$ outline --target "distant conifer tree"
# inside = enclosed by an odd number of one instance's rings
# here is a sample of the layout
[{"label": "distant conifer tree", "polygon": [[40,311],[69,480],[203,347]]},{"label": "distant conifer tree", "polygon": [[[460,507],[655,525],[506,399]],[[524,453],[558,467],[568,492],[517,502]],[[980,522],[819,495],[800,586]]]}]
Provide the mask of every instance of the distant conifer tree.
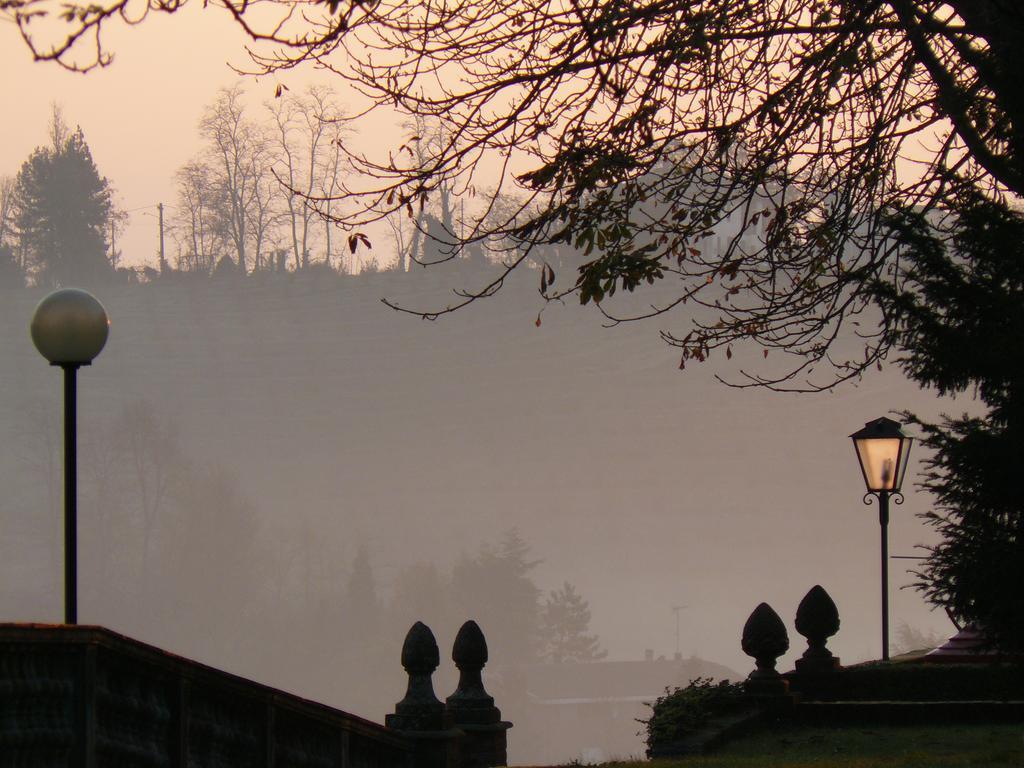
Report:
[{"label": "distant conifer tree", "polygon": [[596,661],[604,658],[608,653],[601,649],[598,637],[589,632],[591,616],[588,604],[570,583],[564,582],[562,589],[550,592],[541,611],[541,632],[545,645],[542,655],[544,659],[555,663]]},{"label": "distant conifer tree", "polygon": [[106,256],[107,244],[105,235],[111,215],[111,190],[109,182],[99,174],[80,127],[71,133],[65,125],[59,111],[55,110],[51,130],[51,146],[37,148],[21,167],[15,182],[15,228],[25,253],[27,266],[36,284],[51,285],[88,284],[109,276],[113,270]]},{"label": "distant conifer tree", "polygon": [[496,547],[484,545],[475,557],[464,557],[453,567],[451,588],[455,603],[463,615],[475,618],[484,631],[493,657],[504,663],[529,663],[537,660],[539,649],[539,617],[541,592],[529,574],[541,561],[530,558],[530,545],[513,529],[506,532]]},{"label": "distant conifer tree", "polygon": [[345,600],[345,621],[354,626],[358,633],[372,637],[379,631],[380,617],[380,605],[377,593],[376,582],[369,559],[367,548],[363,545],[357,550],[346,587]]}]

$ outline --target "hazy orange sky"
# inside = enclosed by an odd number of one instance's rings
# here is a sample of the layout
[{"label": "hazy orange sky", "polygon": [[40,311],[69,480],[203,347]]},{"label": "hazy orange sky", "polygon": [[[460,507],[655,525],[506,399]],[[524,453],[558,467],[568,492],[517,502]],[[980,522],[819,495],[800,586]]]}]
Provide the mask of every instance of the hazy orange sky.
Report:
[{"label": "hazy orange sky", "polygon": [[[129,262],[156,264],[158,229],[154,206],[161,201],[170,206],[174,201],[174,172],[201,149],[196,126],[203,110],[215,97],[218,89],[241,79],[228,64],[245,67],[244,36],[221,9],[191,4],[172,16],[154,15],[135,28],[112,27],[106,42],[115,55],[112,66],[85,74],[71,73],[52,63],[34,62],[12,23],[0,23],[0,67],[8,108],[3,111],[3,141],[0,145],[0,175],[14,175],[33,149],[46,142],[46,131],[53,103],[61,105],[69,125],[81,125],[100,172],[112,182],[120,208],[133,211],[127,230],[117,244]],[[250,101],[254,106],[272,98],[279,81],[296,91],[313,82],[338,85],[337,78],[327,78],[308,67],[272,78],[244,78]]]}]

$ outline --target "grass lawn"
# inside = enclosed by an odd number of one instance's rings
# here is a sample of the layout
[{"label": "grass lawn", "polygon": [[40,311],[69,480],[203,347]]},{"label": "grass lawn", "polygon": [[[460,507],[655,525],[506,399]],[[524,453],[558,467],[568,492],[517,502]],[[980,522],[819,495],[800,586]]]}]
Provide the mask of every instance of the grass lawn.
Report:
[{"label": "grass lawn", "polygon": [[660,760],[644,763],[616,763],[608,766],[663,768],[846,768],[1024,768],[1024,724],[1018,725],[998,725],[818,728],[793,728],[759,732],[727,745],[712,755]]}]

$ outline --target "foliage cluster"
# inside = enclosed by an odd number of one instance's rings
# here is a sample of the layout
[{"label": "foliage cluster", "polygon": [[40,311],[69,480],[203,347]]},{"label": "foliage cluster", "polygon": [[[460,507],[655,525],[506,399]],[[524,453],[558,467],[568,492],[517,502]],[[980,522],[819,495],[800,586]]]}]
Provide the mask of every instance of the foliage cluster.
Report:
[{"label": "foliage cluster", "polygon": [[686,686],[672,690],[666,689],[665,694],[649,705],[652,710],[650,718],[638,721],[643,725],[646,733],[646,742],[649,748],[680,740],[705,725],[715,717],[737,713],[749,706],[745,700],[742,683],[733,683],[726,680],[716,681],[710,678],[697,677]]}]

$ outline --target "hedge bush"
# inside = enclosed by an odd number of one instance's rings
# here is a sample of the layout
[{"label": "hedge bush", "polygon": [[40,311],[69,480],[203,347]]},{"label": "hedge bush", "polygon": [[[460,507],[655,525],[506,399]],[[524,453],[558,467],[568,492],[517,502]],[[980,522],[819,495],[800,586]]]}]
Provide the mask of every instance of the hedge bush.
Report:
[{"label": "hedge bush", "polygon": [[646,720],[640,719],[636,720],[645,726],[647,748],[677,741],[698,730],[715,717],[736,713],[750,707],[744,696],[742,684],[697,677],[684,688],[666,689],[665,694],[649,705],[652,710],[651,717]]},{"label": "hedge bush", "polygon": [[[879,701],[911,701],[1024,700],[1024,665],[992,664],[943,664],[909,663],[898,664],[868,663],[841,669],[827,685],[815,687],[813,698],[822,700]],[[795,690],[801,690],[799,678],[795,676],[790,679]]]}]

